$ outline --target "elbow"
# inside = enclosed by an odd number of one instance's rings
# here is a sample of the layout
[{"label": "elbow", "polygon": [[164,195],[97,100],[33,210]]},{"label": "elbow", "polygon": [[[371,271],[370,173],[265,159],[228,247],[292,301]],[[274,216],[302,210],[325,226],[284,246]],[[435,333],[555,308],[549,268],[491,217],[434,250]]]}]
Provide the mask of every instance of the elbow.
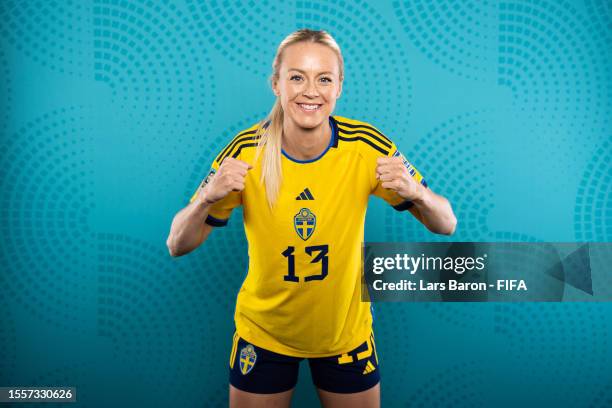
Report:
[{"label": "elbow", "polygon": [[446,235],[450,236],[453,235],[456,229],[456,225],[457,223],[456,218],[453,218],[453,220],[449,227],[443,234]]},{"label": "elbow", "polygon": [[453,235],[456,229],[457,221],[457,220],[453,213],[452,217],[447,224],[439,233],[440,234],[446,235],[448,236]]},{"label": "elbow", "polygon": [[453,235],[456,229],[457,221],[456,217],[451,212],[450,218],[443,224],[445,225],[437,226],[437,228],[428,228],[430,231],[436,234],[449,236]]},{"label": "elbow", "polygon": [[190,247],[185,244],[187,243],[177,243],[177,239],[174,236],[170,235],[167,240],[166,243],[169,255],[175,258],[185,255],[189,253],[195,249],[195,247]]},{"label": "elbow", "polygon": [[166,245],[168,249],[169,255],[173,257],[178,257],[184,254],[179,251],[179,250],[175,244],[172,235],[169,235],[168,239],[167,237]]},{"label": "elbow", "polygon": [[457,219],[452,209],[452,207],[450,203],[447,199],[445,199],[447,208],[447,215],[446,217],[447,221],[441,231],[440,234],[446,235],[448,236],[453,235],[456,229],[457,221]]}]

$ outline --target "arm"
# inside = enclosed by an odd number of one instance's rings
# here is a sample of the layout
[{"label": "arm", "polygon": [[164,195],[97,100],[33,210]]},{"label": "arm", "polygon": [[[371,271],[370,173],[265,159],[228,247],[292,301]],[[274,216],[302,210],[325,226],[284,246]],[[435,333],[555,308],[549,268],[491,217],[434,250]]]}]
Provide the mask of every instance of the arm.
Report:
[{"label": "arm", "polygon": [[244,188],[245,178],[248,170],[252,168],[250,164],[228,156],[221,164],[217,172],[208,183],[201,188],[191,203],[176,214],[172,222],[170,232],[166,242],[170,255],[175,257],[183,255],[192,251],[205,241],[213,228],[205,222],[212,205],[228,196],[233,191],[241,192]]},{"label": "arm", "polygon": [[395,191],[401,197],[405,200],[411,201],[414,204],[408,208],[413,215],[417,219],[431,231],[438,234],[452,235],[456,228],[457,221],[449,201],[445,198],[435,193],[413,179],[404,164],[401,157],[385,157],[377,159],[377,163],[376,178],[382,181],[382,187]]},{"label": "arm", "polygon": [[205,241],[213,228],[203,221],[207,218],[210,205],[201,192],[196,199],[176,214],[173,219],[169,235],[166,242],[170,255],[174,257],[182,256],[192,251]]},{"label": "arm", "polygon": [[413,215],[418,220],[433,233],[448,235],[452,235],[455,231],[457,221],[449,201],[444,197],[435,193],[429,189],[419,185],[423,191],[420,198],[411,199],[415,205],[408,209]]}]

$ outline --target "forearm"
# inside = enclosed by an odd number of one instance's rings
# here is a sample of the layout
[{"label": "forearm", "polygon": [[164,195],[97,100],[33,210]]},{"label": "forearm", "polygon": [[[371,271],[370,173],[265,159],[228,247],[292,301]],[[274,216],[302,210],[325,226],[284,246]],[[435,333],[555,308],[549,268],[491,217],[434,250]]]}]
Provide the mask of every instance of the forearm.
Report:
[{"label": "forearm", "polygon": [[452,235],[455,230],[457,221],[449,201],[445,198],[435,193],[428,188],[420,186],[422,189],[420,197],[413,200],[416,209],[419,213],[422,223],[431,231],[438,234]]},{"label": "forearm", "polygon": [[166,242],[169,252],[173,256],[180,256],[190,252],[202,243],[204,239],[205,225],[204,221],[208,214],[210,206],[205,200],[198,197],[191,203],[176,214],[172,222],[169,235]]}]

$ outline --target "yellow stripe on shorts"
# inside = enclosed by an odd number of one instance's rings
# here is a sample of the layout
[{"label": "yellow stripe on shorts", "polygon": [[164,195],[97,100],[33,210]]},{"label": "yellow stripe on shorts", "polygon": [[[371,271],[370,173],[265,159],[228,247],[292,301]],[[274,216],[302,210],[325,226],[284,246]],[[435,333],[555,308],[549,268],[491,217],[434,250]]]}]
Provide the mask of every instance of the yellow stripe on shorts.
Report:
[{"label": "yellow stripe on shorts", "polygon": [[372,345],[376,361],[377,365],[378,364],[378,360],[376,350],[374,338],[374,336],[372,332],[371,337]]},{"label": "yellow stripe on shorts", "polygon": [[232,349],[230,355],[230,359],[229,363],[230,369],[233,369],[237,347],[238,343],[239,337],[235,331],[233,338]]}]

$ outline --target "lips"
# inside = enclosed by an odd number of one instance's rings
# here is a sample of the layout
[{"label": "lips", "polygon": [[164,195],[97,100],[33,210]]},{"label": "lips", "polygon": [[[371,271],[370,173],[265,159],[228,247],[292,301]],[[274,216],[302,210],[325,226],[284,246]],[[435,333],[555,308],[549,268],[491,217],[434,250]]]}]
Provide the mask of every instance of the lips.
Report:
[{"label": "lips", "polygon": [[313,104],[301,103],[297,103],[297,104],[302,111],[310,113],[311,112],[315,112],[321,109],[322,104]]}]

